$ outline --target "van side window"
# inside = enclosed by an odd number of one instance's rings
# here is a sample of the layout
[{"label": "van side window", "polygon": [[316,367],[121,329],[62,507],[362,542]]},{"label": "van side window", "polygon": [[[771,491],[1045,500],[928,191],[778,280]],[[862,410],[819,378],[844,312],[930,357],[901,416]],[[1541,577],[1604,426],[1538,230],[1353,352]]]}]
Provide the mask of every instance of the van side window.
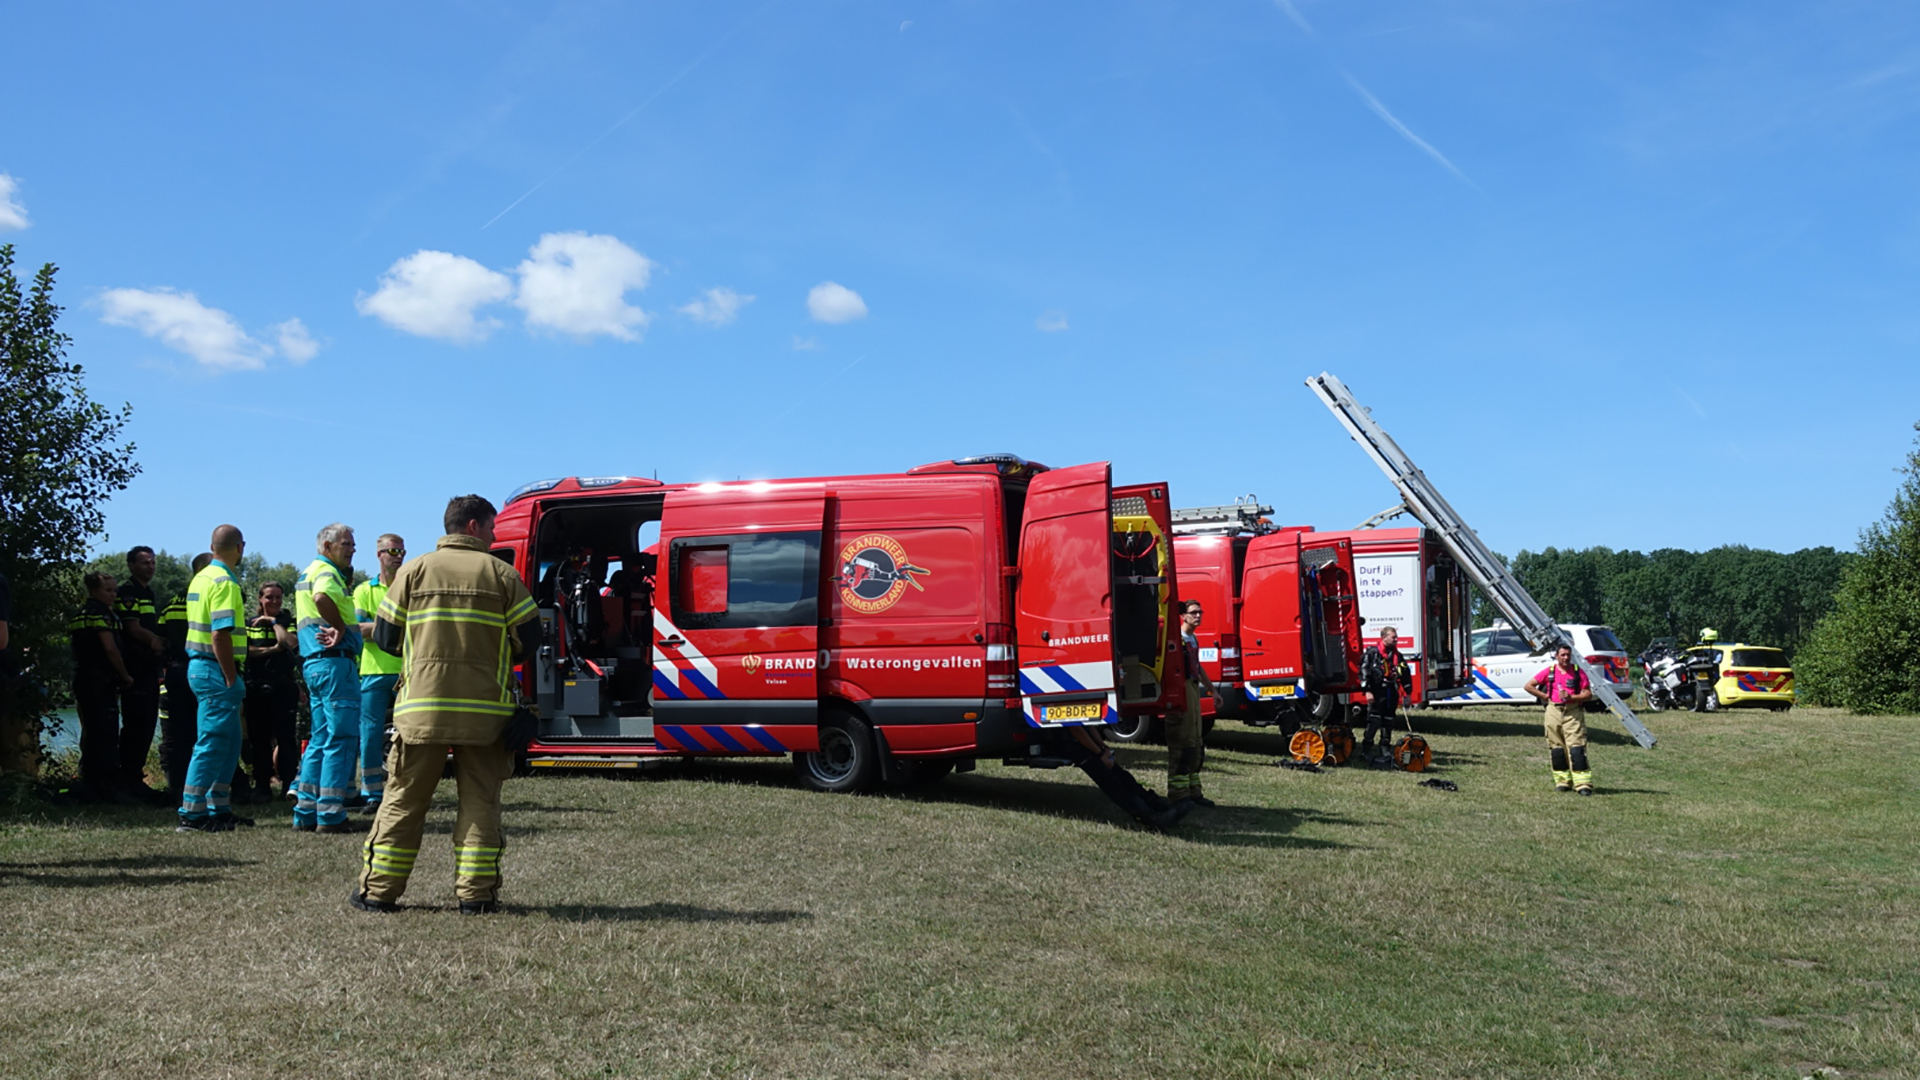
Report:
[{"label": "van side window", "polygon": [[782,532],[673,539],[670,546],[670,595],[673,619],[683,629],[732,629],[815,625],[818,620],[819,552],[821,540],[819,532]]},{"label": "van side window", "polygon": [[728,606],[728,547],[724,545],[697,546],[676,544],[676,571],[675,614],[677,618],[685,614],[724,615]]}]

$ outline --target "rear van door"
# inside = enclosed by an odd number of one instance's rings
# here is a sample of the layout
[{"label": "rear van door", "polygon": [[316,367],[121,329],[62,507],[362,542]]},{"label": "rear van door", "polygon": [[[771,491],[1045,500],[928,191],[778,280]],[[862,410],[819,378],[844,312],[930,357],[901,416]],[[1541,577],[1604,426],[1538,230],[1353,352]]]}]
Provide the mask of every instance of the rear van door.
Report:
[{"label": "rear van door", "polygon": [[1020,535],[1018,576],[1015,594],[1015,632],[1023,713],[1029,725],[1039,727],[1110,724],[1118,720],[1114,668],[1111,567],[1111,471],[1107,462],[1041,472],[1029,483]]},{"label": "rear van door", "polygon": [[[1168,484],[1121,485],[1112,489],[1112,535],[1114,654],[1122,665],[1117,681],[1121,710],[1127,714],[1163,714],[1185,708],[1185,679],[1178,647],[1182,630],[1173,609],[1181,598],[1177,586],[1177,563],[1171,527],[1172,510]],[[1137,660],[1134,669],[1126,667],[1129,657]]]},{"label": "rear van door", "polygon": [[1302,543],[1300,549],[1303,601],[1309,612],[1306,622],[1311,637],[1307,662],[1310,688],[1318,692],[1352,691],[1361,687],[1362,633],[1351,540],[1337,540]]},{"label": "rear van door", "polygon": [[667,493],[660,535],[660,587],[656,591],[653,651],[653,703],[656,725],[697,725],[683,731],[694,749],[764,752],[777,749],[754,735],[698,725],[815,725],[817,721],[821,554],[826,499],[822,485],[710,485]]},{"label": "rear van door", "polygon": [[1302,542],[1302,532],[1289,530],[1249,540],[1242,587],[1241,642],[1245,679],[1255,698],[1300,697],[1302,689],[1323,693],[1358,689],[1361,651],[1360,628],[1350,540]]}]

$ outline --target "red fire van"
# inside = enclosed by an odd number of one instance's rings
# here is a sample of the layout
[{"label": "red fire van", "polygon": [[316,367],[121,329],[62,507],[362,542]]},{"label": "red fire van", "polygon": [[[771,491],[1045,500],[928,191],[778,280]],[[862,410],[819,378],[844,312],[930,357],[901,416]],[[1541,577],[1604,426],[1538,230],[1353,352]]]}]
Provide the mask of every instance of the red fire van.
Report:
[{"label": "red fire van", "polygon": [[1065,726],[1113,724],[1125,713],[1179,707],[1182,682],[1174,640],[1172,550],[1166,485],[1113,486],[1106,462],[1054,470],[1007,454],[934,463],[900,474],[687,485],[624,477],[570,478],[528,484],[512,495],[498,517],[496,554],[519,568],[539,604],[542,640],[529,683],[543,718],[527,764],[625,766],[662,755],[792,755],[803,783],[830,792],[936,777],[984,756],[1056,765],[1051,748]]}]

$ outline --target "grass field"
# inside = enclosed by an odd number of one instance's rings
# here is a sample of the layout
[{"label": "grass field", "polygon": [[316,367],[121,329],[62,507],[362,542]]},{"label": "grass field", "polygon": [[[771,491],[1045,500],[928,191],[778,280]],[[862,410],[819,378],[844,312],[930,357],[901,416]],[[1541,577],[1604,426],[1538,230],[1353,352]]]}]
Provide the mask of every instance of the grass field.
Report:
[{"label": "grass field", "polygon": [[[1206,784],[1220,804],[1166,836],[1131,829],[1080,774],[983,767],[921,794],[847,798],[798,791],[784,763],[673,763],[643,777],[542,776],[508,784],[508,914],[474,920],[451,911],[450,783],[443,787],[405,913],[373,917],[345,907],[361,838],[294,834],[279,825],[228,835],[177,835],[156,811],[89,809],[0,822],[0,1076],[571,1077],[1689,1077],[1920,1076],[1920,840],[1916,839],[1917,718],[1853,718],[1816,710],[1649,716],[1663,744],[1643,752],[1597,717],[1595,798],[1553,793],[1532,709],[1419,715],[1454,794],[1417,786],[1414,775],[1342,769],[1312,775],[1274,767],[1279,737],[1229,724],[1216,731]],[[1146,783],[1164,779],[1155,753],[1121,751]]]}]

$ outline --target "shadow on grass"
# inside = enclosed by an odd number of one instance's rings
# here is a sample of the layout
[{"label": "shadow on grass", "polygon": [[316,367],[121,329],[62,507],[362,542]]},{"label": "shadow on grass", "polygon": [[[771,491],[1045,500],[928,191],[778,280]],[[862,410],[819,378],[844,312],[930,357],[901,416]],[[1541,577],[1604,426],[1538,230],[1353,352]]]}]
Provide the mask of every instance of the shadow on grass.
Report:
[{"label": "shadow on grass", "polygon": [[[256,865],[258,861],[206,856],[145,855],[61,860],[37,863],[0,863],[0,885],[21,885],[57,888],[78,888],[144,886],[170,886],[211,883],[223,880],[229,875],[206,873],[185,873],[180,871],[226,869]],[[105,871],[93,873],[56,873],[64,870]]]},{"label": "shadow on grass", "polygon": [[1316,850],[1348,850],[1356,846],[1336,841],[1291,835],[1305,822],[1357,827],[1367,824],[1354,819],[1294,809],[1220,805],[1216,808],[1197,810],[1167,834],[1171,837],[1192,843],[1210,846],[1280,848]]},{"label": "shadow on grass", "polygon": [[810,920],[814,917],[810,912],[790,910],[734,910],[705,908],[687,904],[659,902],[651,904],[633,906],[560,904],[545,908],[546,913],[554,919],[575,922],[616,921],[711,923],[774,924]]},{"label": "shadow on grass", "polygon": [[1611,788],[1595,785],[1593,797],[1607,797],[1623,795],[1666,796],[1672,794],[1667,791],[1648,789]]},{"label": "shadow on grass", "polygon": [[[1461,712],[1453,710],[1428,710],[1415,714],[1417,731],[1426,736],[1463,737],[1536,737],[1544,741],[1544,732],[1539,710],[1530,706],[1500,707],[1501,718],[1485,717],[1479,714],[1495,710],[1485,709],[1475,712]],[[1634,745],[1634,739],[1618,729],[1617,722],[1609,713],[1588,714],[1587,725],[1589,742],[1602,745]],[[1516,717],[1525,716],[1525,721],[1505,718],[1508,713]]]}]

